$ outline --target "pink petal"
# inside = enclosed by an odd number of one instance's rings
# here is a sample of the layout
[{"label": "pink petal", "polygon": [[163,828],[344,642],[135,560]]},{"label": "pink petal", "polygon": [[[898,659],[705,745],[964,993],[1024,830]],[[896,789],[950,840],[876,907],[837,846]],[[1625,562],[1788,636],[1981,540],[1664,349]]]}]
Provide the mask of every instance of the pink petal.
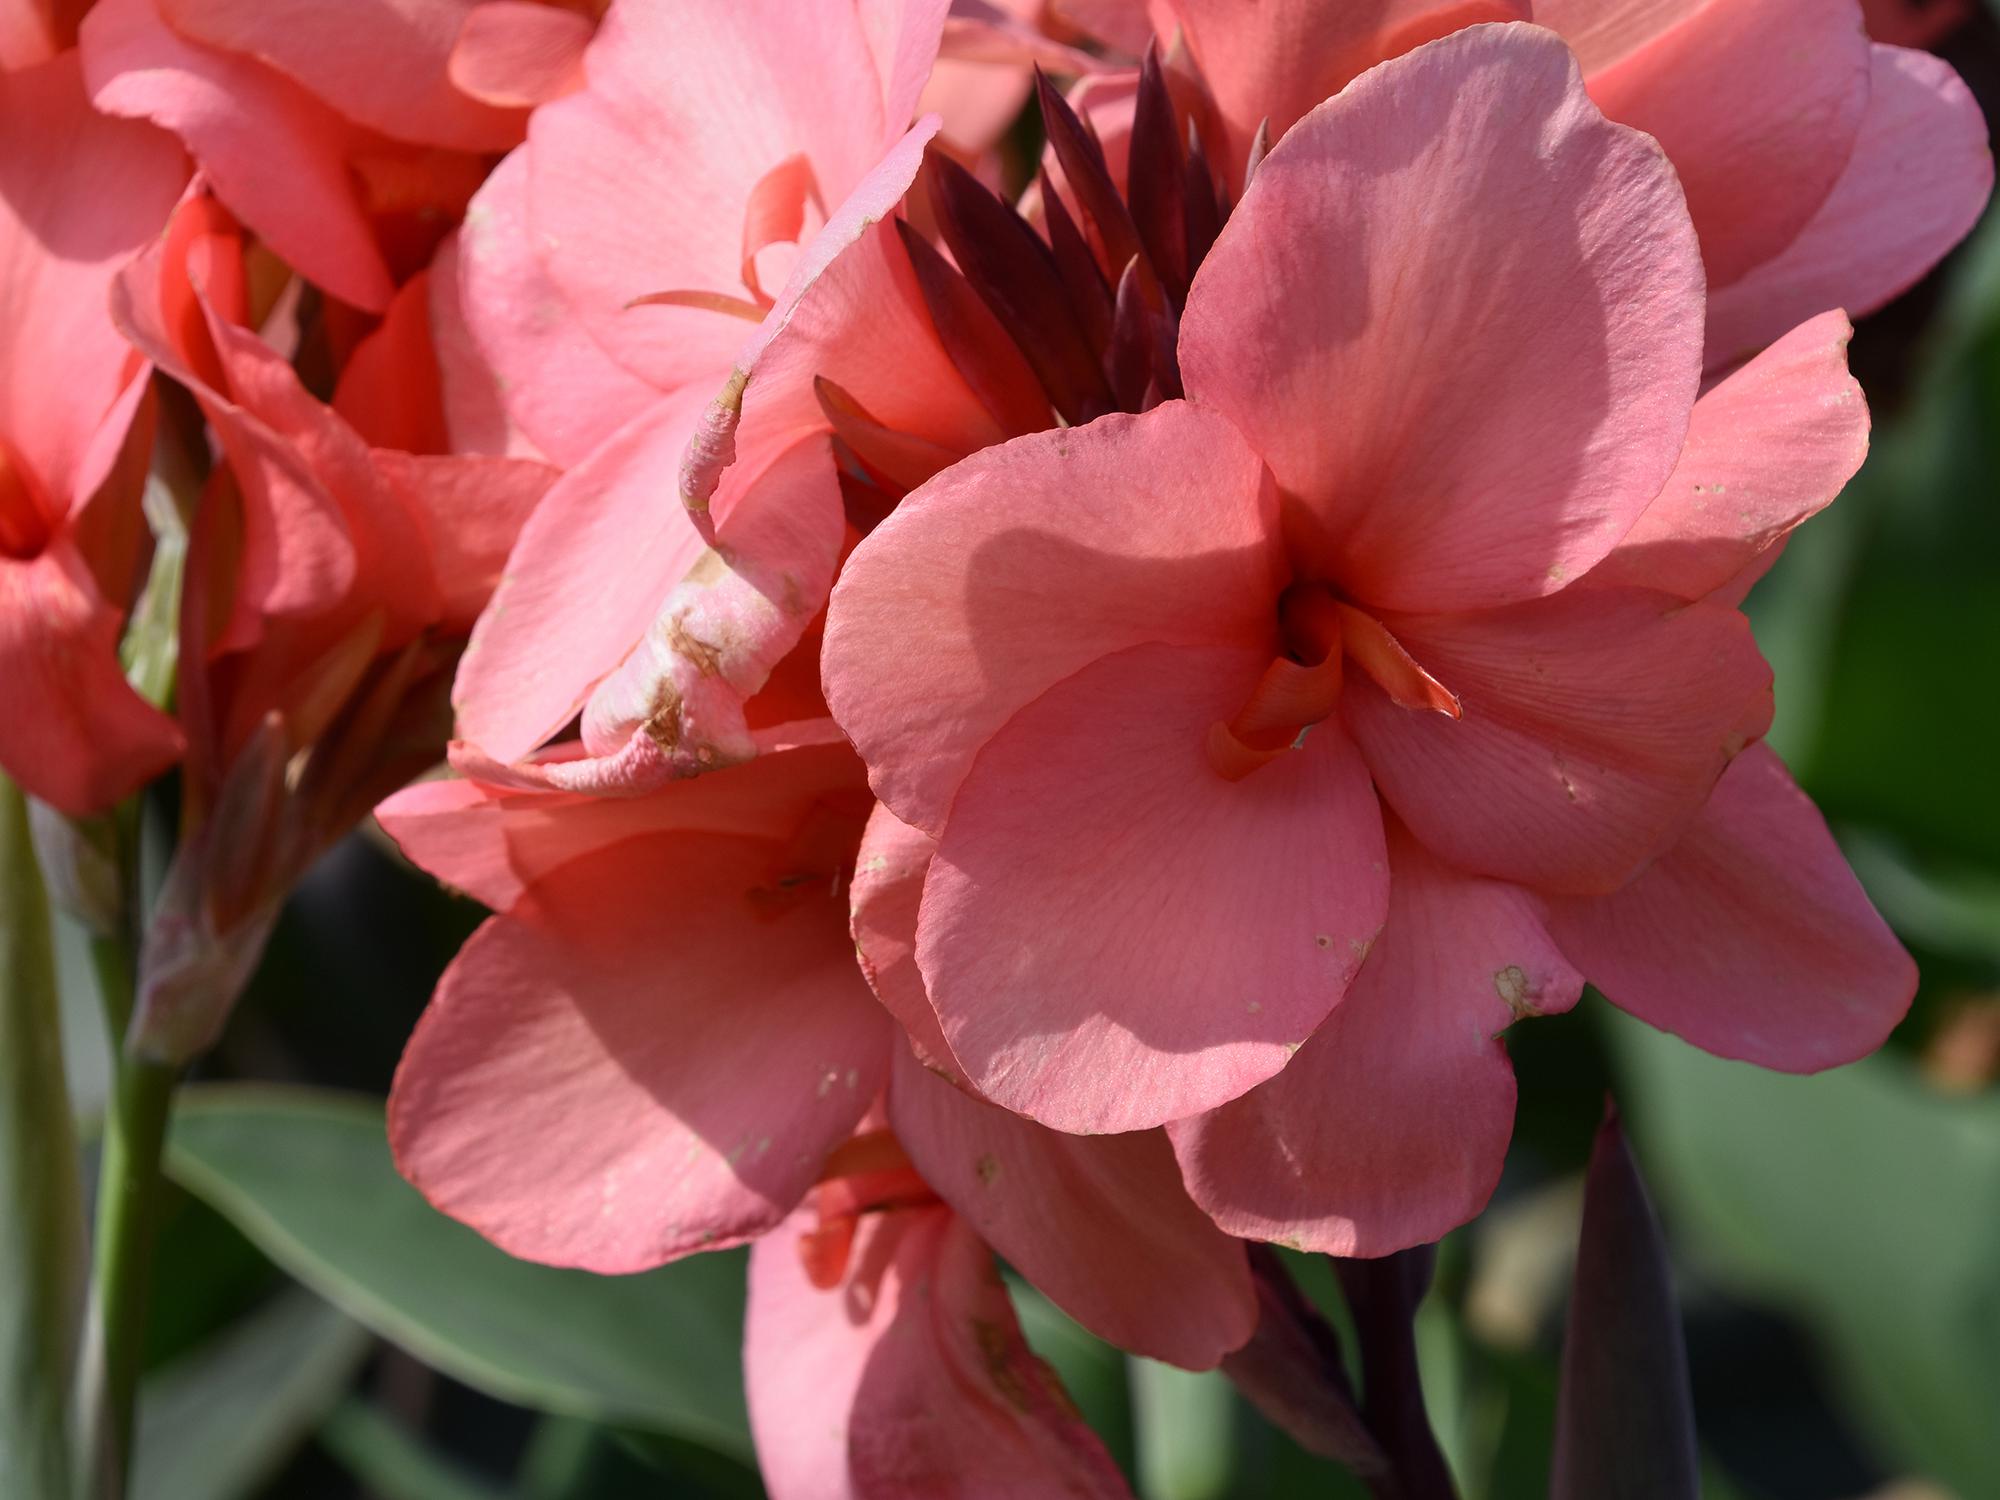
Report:
[{"label": "pink petal", "polygon": [[1686,835],[1644,875],[1614,895],[1592,900],[1564,899],[1551,903],[1551,930],[1565,952],[1621,1009],[1716,1054],[1786,1071],[1808,1072],[1843,1064],[1874,1051],[1907,1011],[1918,981],[1915,967],[1857,883],[1815,808],[1770,749],[1760,744],[1739,755]]},{"label": "pink petal", "polygon": [[431,454],[450,452],[441,395],[439,364],[431,333],[432,275],[427,267],[398,289],[382,321],[355,345],[340,372],[332,403],[334,410],[372,448]]},{"label": "pink petal", "polygon": [[1390,907],[1387,925],[1351,993],[1280,1075],[1229,1105],[1169,1127],[1190,1192],[1228,1233],[1340,1256],[1377,1256],[1436,1240],[1478,1214],[1500,1176],[1512,1127],[1516,1086],[1500,1033],[1518,1017],[1564,1011],[1578,1000],[1583,982],[1547,935],[1540,901],[1518,887],[1461,875],[1425,851],[1406,831],[1392,827]]},{"label": "pink petal", "polygon": [[108,419],[144,369],[107,314],[108,289],[119,268],[162,230],[187,178],[187,163],[172,138],[150,126],[107,118],[90,108],[74,53],[39,66],[0,74],[0,237],[0,436],[51,528],[83,503],[103,480],[132,415],[128,400],[116,431],[104,431]]},{"label": "pink petal", "polygon": [[522,111],[497,109],[460,91],[448,78],[448,61],[474,0],[155,0],[165,20],[188,40],[228,53],[252,56],[285,74],[345,117],[395,139],[468,151],[503,151],[520,140],[525,119]]},{"label": "pink petal", "polygon": [[1877,45],[1870,50],[1872,91],[1847,168],[1815,215],[1785,249],[1738,279],[1711,291],[1708,342],[1710,364],[1726,365],[1769,342],[1810,315],[1837,305],[1855,316],[1874,310],[1918,280],[1975,225],[1992,189],[1993,165],[1985,121],[1969,91],[1948,64],[1928,54]]},{"label": "pink petal", "polygon": [[462,635],[469,631],[500,579],[505,562],[529,514],[559,476],[555,470],[533,461],[452,455],[420,456],[378,449],[371,456],[380,475],[419,524],[442,596],[438,627],[445,632]]},{"label": "pink petal", "polygon": [[1384,799],[1431,851],[1467,871],[1550,890],[1595,893],[1617,889],[1674,839],[1699,810],[1730,757],[1769,724],[1771,677],[1743,618],[1730,609],[1639,589],[1570,590],[1546,600],[1468,615],[1393,617],[1384,622],[1414,657],[1462,700],[1461,720],[1398,707],[1360,673],[1349,676],[1343,711]]},{"label": "pink petal", "polygon": [[907,1034],[910,1050],[924,1066],[962,1085],[964,1073],[945,1041],[916,960],[916,936],[924,884],[937,843],[930,836],[898,820],[883,804],[877,803],[863,836],[851,889],[851,924],[860,968],[878,998]]},{"label": "pink petal", "polygon": [[614,670],[647,629],[663,596],[705,550],[683,508],[674,501],[681,453],[706,396],[691,391],[642,414],[554,484],[523,526],[510,569],[504,573],[460,663],[454,692],[459,734],[501,760],[518,760],[569,722],[600,678]]},{"label": "pink petal", "polygon": [[1053,20],[1083,32],[1085,36],[1105,42],[1132,57],[1142,54],[1153,35],[1170,33],[1171,27],[1160,23],[1170,20],[1169,0],[1047,0],[1045,9]]},{"label": "pink petal", "polygon": [[760,756],[744,765],[682,783],[648,797],[612,800],[534,789],[518,789],[465,779],[420,782],[394,795],[376,810],[377,819],[411,861],[445,884],[503,913],[513,909],[530,887],[567,862],[602,852],[627,838],[646,834],[691,833],[787,843],[816,805],[861,797],[859,767],[850,748],[838,740]]},{"label": "pink petal", "polygon": [[541,459],[541,451],[511,419],[499,379],[486,360],[466,319],[460,280],[463,263],[458,230],[441,242],[429,275],[431,337],[438,365],[439,391],[451,452],[486,456]]},{"label": "pink petal", "polygon": [[0,714],[0,767],[29,793],[74,817],[101,813],[167,768],[182,753],[183,741],[175,722],[141,699],[124,678],[117,658],[124,611],[101,596],[87,566],[67,540],[59,540],[33,559],[15,559],[0,552],[0,681],[5,681],[9,707]]},{"label": "pink petal", "polygon": [[1341,999],[1384,918],[1387,885],[1379,812],[1358,755],[1336,725],[1319,725],[1297,750],[1238,782],[1222,779],[1204,750],[1209,726],[1241,707],[1268,659],[1253,650],[1146,645],[1104,657],[1022,708],[988,744],[959,790],[926,883],[917,955],[949,1046],[986,1097],[1059,1130],[1101,1134],[1147,1128],[1226,1102],[1277,1072]]},{"label": "pink petal", "polygon": [[746,0],[734,5],[619,6],[607,14],[586,56],[589,88],[536,110],[530,130],[529,202],[548,272],[590,335],[619,362],[662,390],[726,370],[743,332],[736,319],[706,311],[661,307],[627,310],[634,299],[667,289],[740,294],[741,234],[751,193],[770,168],[802,151],[810,161],[824,210],[843,200],[906,129],[942,25],[945,0],[866,0],[856,5],[799,7],[788,0]]},{"label": "pink petal", "polygon": [[[355,138],[347,122],[296,84],[250,58],[222,53],[182,39],[162,23],[153,0],[101,0],[84,19],[80,47],[94,104],[109,114],[149,118],[182,138],[211,181],[218,196],[305,277],[342,299],[371,312],[386,308],[394,289],[346,158]],[[275,159],[287,163],[282,173],[269,169]]]},{"label": "pink petal", "polygon": [[466,94],[497,106],[534,106],[571,92],[584,85],[583,56],[596,27],[590,18],[577,12],[529,0],[484,0],[467,11],[450,55],[448,71],[452,83]]},{"label": "pink petal", "polygon": [[919,1172],[997,1252],[1083,1326],[1120,1349],[1194,1369],[1212,1368],[1249,1338],[1257,1321],[1256,1300],[1243,1247],[1224,1233],[1188,1200],[1172,1150],[1160,1131],[1088,1137],[1061,1134],[973,1098],[932,1075],[911,1057],[899,1054],[891,1076],[890,1122]]},{"label": "pink petal", "polygon": [[736,1244],[774,1227],[813,1183],[828,1152],[848,1136],[883,1082],[890,1028],[853,968],[842,909],[829,890],[784,892],[785,846],[741,837],[682,833],[639,835],[559,866],[536,882],[511,915],[493,919],[460,951],[406,1050],[391,1099],[389,1129],[401,1171],[437,1206],[521,1257],[612,1273],[640,1270],[700,1249]]},{"label": "pink petal", "polygon": [[1169,0],[1226,124],[1233,172],[1240,172],[1242,158],[1263,120],[1268,119],[1271,140],[1277,140],[1303,116],[1363,72],[1418,45],[1479,22],[1526,20],[1529,8],[1524,0],[1389,0],[1364,6],[1341,0]]},{"label": "pink petal", "polygon": [[658,401],[658,390],[616,362],[591,337],[545,271],[540,241],[528,216],[529,153],[525,148],[506,156],[472,200],[459,243],[461,307],[468,327],[492,371],[510,416],[532,443],[561,467],[578,465],[617,430]]},{"label": "pink petal", "polygon": [[1661,493],[1620,543],[1590,575],[1590,582],[1653,588],[1693,600],[1732,585],[1799,524],[1829,504],[1859,467],[1867,452],[1870,421],[1863,393],[1847,369],[1847,347],[1854,330],[1845,315],[1835,310],[1803,323],[1699,399],[1680,461]]},{"label": "pink petal", "polygon": [[808,1211],[753,1248],[745,1339],[745,1376],[760,1465],[771,1500],[1131,1500],[1117,1467],[1078,1415],[1050,1369],[1028,1350],[990,1253],[963,1221],[941,1208],[900,1210],[863,1217],[841,1286],[821,1290],[808,1279],[796,1242],[817,1223]]},{"label": "pink petal", "polygon": [[1232,415],[1297,504],[1291,523],[1309,567],[1361,601],[1392,610],[1466,608],[1546,595],[1602,558],[1659,490],[1679,451],[1697,384],[1703,283],[1699,255],[1671,170],[1650,141],[1603,120],[1582,89],[1572,57],[1554,36],[1525,26],[1464,31],[1372,71],[1304,120],[1273,150],[1196,277],[1181,335],[1181,362],[1190,399]]},{"label": "pink petal", "polygon": [[[1617,61],[1584,60],[1591,96],[1610,118],[1652,134],[1670,157],[1687,195],[1712,285],[1725,284],[1782,249],[1813,216],[1843,171],[1869,98],[1868,42],[1851,4],[1819,0],[1781,0],[1766,4],[1652,5],[1634,8],[1656,24]],[[1536,5],[1534,19],[1568,38],[1572,10],[1593,23],[1607,7],[1562,0],[1555,6]]]},{"label": "pink petal", "polygon": [[37,0],[0,0],[0,70],[19,71],[49,60],[61,50],[46,5]]},{"label": "pink petal", "polygon": [[913,493],[849,558],[830,606],[825,659],[827,701],[868,762],[876,793],[906,821],[936,833],[979,748],[1016,712],[1054,684],[1108,653],[1152,641],[1192,644],[1272,644],[1283,567],[1268,476],[1228,422],[1171,402],[1141,417],[1113,415],[1082,428],[1032,435],[974,455]]}]

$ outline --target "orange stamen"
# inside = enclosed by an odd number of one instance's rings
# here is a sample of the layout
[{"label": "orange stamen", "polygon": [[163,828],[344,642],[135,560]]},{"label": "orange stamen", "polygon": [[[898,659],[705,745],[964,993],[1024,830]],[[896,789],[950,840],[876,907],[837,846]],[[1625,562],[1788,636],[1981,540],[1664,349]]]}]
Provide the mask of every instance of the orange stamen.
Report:
[{"label": "orange stamen", "polygon": [[1431,676],[1375,617],[1350,605],[1336,602],[1333,607],[1339,612],[1346,652],[1393,701],[1406,708],[1439,712],[1455,719],[1463,716],[1459,698]]}]

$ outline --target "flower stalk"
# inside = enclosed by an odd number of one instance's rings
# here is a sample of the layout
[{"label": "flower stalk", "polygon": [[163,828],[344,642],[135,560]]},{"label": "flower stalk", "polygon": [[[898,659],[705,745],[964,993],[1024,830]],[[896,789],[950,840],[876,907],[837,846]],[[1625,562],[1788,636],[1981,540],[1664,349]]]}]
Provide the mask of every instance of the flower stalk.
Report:
[{"label": "flower stalk", "polygon": [[0,1199],[10,1206],[0,1221],[0,1494],[44,1496],[64,1500],[70,1495],[67,1393],[77,1350],[83,1299],[84,1235],[79,1163],[65,1079],[48,904],[34,856],[23,795],[12,783],[0,777]]}]

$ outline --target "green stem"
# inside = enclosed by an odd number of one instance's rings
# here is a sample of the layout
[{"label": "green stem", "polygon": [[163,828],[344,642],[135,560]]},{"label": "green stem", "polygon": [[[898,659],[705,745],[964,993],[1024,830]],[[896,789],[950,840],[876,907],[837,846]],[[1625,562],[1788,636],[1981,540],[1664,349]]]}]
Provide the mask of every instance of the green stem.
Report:
[{"label": "green stem", "polygon": [[[112,1500],[124,1494],[130,1468],[136,1401],[149,1305],[153,1242],[164,1181],[160,1166],[177,1069],[132,1056],[118,1045],[115,1087],[106,1112],[99,1178],[93,1270],[93,1326],[98,1336],[92,1413],[98,1425],[88,1456],[97,1476],[91,1490],[98,1500]],[[133,1008],[132,971],[125,946],[117,937],[93,940],[92,955],[114,1044],[124,1036]]]},{"label": "green stem", "polygon": [[48,905],[29,836],[24,799],[13,785],[0,777],[0,1206],[0,1420],[0,1495],[69,1496],[68,1393],[80,1339],[85,1255],[80,1165],[66,1085]]}]

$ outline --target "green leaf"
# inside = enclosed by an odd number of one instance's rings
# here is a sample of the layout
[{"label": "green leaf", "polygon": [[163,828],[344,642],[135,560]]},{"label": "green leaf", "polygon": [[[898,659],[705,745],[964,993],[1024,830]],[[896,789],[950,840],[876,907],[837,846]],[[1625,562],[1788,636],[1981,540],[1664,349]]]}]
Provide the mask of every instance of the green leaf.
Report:
[{"label": "green leaf", "polygon": [[64,1082],[60,1018],[49,911],[30,838],[24,799],[11,783],[0,777],[0,1495],[66,1495],[69,1440],[65,1410],[83,1300],[84,1235],[77,1147]]},{"label": "green leaf", "polygon": [[1714,1058],[1606,1009],[1634,1130],[1676,1244],[1690,1249],[1695,1264],[1736,1294],[1792,1314],[1823,1337],[1855,1419],[1910,1466],[1967,1495],[2000,1494],[2000,1424],[1994,1421],[1994,1393],[2000,1390],[2000,1097],[1952,1098],[1935,1093],[1899,1058],[1884,1055],[1813,1077],[1785,1076]]},{"label": "green leaf", "polygon": [[1220,1371],[1193,1372],[1134,1356],[1128,1358],[1137,1442],[1138,1493],[1146,1500],[1217,1500],[1229,1492],[1236,1463],[1234,1435],[1236,1404],[1234,1389]]},{"label": "green leaf", "polygon": [[604,1277],[518,1261],[434,1210],[396,1173],[387,1147],[380,1102],[330,1091],[211,1085],[186,1090],[179,1105],[167,1163],[174,1178],[220,1211],[292,1275],[392,1342],[470,1386],[512,1403],[663,1433],[738,1457],[751,1451],[739,1372],[744,1262],[739,1254],[706,1254],[636,1277]]},{"label": "green leaf", "polygon": [[258,1488],[320,1423],[350,1381],[372,1341],[365,1329],[318,1297],[292,1289],[142,1386],[133,1500],[234,1500]]}]

